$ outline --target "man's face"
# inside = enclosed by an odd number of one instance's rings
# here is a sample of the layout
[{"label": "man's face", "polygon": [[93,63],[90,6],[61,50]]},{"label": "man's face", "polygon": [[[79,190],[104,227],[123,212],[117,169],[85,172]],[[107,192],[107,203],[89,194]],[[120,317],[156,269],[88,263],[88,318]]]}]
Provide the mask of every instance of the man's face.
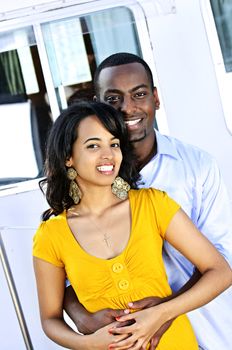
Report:
[{"label": "man's face", "polygon": [[152,133],[154,133],[153,127],[155,115],[155,111],[159,103],[158,95],[156,89],[153,90],[145,68],[139,63],[131,63],[118,66],[110,67],[103,69],[100,74],[98,79],[100,101],[104,102],[111,105],[123,113],[125,122],[129,132],[131,142],[138,142],[143,140]]}]

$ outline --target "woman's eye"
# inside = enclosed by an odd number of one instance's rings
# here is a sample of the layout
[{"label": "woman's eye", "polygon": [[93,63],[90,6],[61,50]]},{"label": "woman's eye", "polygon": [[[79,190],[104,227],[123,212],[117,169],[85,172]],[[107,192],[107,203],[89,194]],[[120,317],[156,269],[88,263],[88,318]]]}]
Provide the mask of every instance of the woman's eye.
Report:
[{"label": "woman's eye", "polygon": [[116,148],[120,148],[120,143],[118,142],[114,143],[111,145],[111,147]]},{"label": "woman's eye", "polygon": [[97,144],[91,144],[86,147],[89,149],[95,149],[99,147]]}]

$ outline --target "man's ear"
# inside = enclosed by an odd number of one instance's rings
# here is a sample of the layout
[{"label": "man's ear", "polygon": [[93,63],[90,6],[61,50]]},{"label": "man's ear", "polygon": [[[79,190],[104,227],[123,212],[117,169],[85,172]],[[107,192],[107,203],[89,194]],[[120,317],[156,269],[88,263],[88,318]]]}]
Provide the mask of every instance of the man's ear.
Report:
[{"label": "man's ear", "polygon": [[155,86],[153,89],[153,95],[155,99],[155,107],[157,111],[160,107],[160,102],[157,89]]}]

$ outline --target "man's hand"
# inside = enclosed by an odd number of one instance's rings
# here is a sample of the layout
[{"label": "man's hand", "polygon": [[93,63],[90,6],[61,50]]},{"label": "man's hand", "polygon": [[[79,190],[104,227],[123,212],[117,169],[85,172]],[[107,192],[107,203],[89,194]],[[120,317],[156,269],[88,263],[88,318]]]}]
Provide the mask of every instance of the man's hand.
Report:
[{"label": "man's hand", "polygon": [[99,329],[113,322],[115,322],[115,318],[124,315],[124,310],[114,310],[109,308],[101,310],[95,313],[91,313],[86,310],[79,301],[71,285],[65,289],[64,304],[63,306],[66,312],[75,324],[79,332],[85,334],[89,334],[93,333]]},{"label": "man's hand", "polygon": [[113,322],[115,322],[116,317],[119,317],[125,314],[123,310],[106,308],[106,309],[101,310],[94,313],[88,313],[88,317],[86,314],[85,317],[86,320],[84,328],[85,332],[83,332],[78,328],[80,332],[85,333],[83,334],[88,334],[96,332],[97,330]]},{"label": "man's hand", "polygon": [[155,306],[168,300],[166,299],[168,298],[154,297],[146,297],[146,298],[136,301],[132,303],[130,303],[127,305],[131,308],[129,309],[137,310],[135,309],[139,310],[144,309]]},{"label": "man's hand", "polygon": [[[163,298],[157,297],[148,297],[129,304],[128,305],[132,310],[143,309],[155,306],[164,302],[167,301],[173,297],[173,294],[172,296]],[[173,320],[170,320],[162,325],[159,329],[153,336],[150,341],[150,350],[155,350],[162,336],[171,325]],[[144,344],[144,347],[141,348],[141,350],[145,350],[147,344]]]}]

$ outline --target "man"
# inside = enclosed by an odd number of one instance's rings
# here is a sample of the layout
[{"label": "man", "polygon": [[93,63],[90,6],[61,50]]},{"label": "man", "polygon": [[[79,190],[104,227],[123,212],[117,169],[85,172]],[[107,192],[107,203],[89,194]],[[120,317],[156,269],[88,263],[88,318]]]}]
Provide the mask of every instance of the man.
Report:
[{"label": "man", "polygon": [[[152,74],[147,64],[138,56],[126,53],[120,53],[111,56],[104,60],[96,70],[94,81],[97,99],[109,104],[122,111],[129,134],[130,140],[133,144],[138,158],[138,167],[142,176],[143,187],[154,187],[165,191],[180,204],[198,228],[216,247],[231,265],[232,259],[232,226],[229,200],[218,168],[211,156],[195,147],[183,143],[171,137],[162,135],[153,128],[156,112],[160,104],[157,90],[154,86]],[[232,301],[232,292],[231,288],[212,302],[198,310],[193,311],[189,315],[201,348],[205,350],[225,350],[230,348],[232,343],[232,317],[231,313]],[[112,322],[117,315],[122,313],[118,310],[103,310],[95,314],[88,315],[81,305],[72,296],[72,301],[67,302],[72,291],[67,287],[65,307],[70,316],[74,319],[79,329],[85,333],[93,331],[108,323]],[[164,252],[164,257],[170,285],[175,293],[192,277],[192,281],[198,278],[198,273],[191,264],[179,253],[169,245],[165,243]],[[157,304],[158,300],[153,297],[134,303],[133,307],[148,307]],[[154,344],[153,349],[166,327],[164,326],[157,338],[153,338]],[[75,316],[76,309],[79,314]]]}]

